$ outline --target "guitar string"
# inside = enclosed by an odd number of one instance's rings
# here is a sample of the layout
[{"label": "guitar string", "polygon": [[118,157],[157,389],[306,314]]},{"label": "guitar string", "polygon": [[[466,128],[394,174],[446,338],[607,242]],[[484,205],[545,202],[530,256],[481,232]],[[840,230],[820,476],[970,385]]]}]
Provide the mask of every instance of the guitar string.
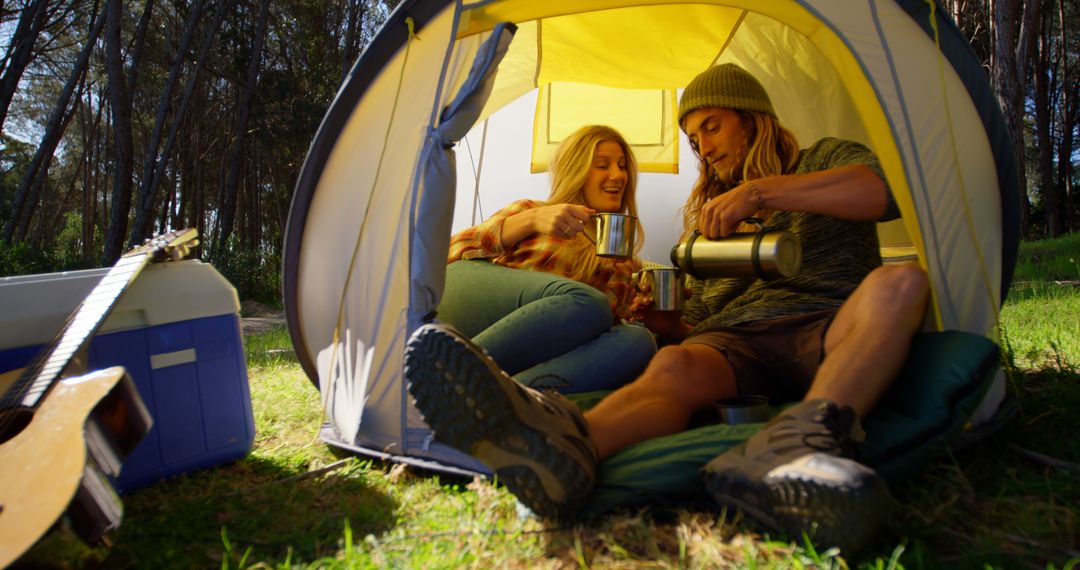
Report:
[{"label": "guitar string", "polygon": [[[123,255],[120,259],[96,285],[66,321],[60,333],[45,347],[38,352],[15,382],[0,397],[0,434],[5,433],[16,422],[16,413],[4,413],[17,410],[21,401],[24,408],[34,409],[59,379],[60,374],[70,364],[72,359],[89,341],[102,324],[122,294],[154,256],[162,252],[177,251],[184,257],[196,245],[197,231],[192,228],[178,232],[171,232],[150,240],[146,244]],[[85,328],[80,334],[73,334],[79,328]],[[92,309],[96,309],[94,316],[90,317]]]}]

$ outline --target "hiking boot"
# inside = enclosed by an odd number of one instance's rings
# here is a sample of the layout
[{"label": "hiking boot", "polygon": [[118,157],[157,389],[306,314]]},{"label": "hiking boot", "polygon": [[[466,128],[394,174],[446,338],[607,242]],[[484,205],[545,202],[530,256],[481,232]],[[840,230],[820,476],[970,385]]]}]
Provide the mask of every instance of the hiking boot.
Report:
[{"label": "hiking boot", "polygon": [[702,469],[707,491],[718,504],[736,509],[769,527],[796,539],[805,531],[813,543],[822,547],[839,546],[846,554],[856,551],[868,541],[886,519],[892,499],[886,483],[876,472],[852,459],[862,434],[853,411],[849,407],[840,408],[826,400],[804,401],[785,411],[744,443],[715,458]]},{"label": "hiking boot", "polygon": [[478,459],[491,469],[502,483],[526,506],[541,517],[568,519],[587,501],[594,485],[597,461],[597,452],[581,412],[575,404],[555,392],[541,392],[527,388],[512,379],[479,347],[447,324],[428,324],[419,328],[406,343],[404,373],[415,404],[439,440]]}]

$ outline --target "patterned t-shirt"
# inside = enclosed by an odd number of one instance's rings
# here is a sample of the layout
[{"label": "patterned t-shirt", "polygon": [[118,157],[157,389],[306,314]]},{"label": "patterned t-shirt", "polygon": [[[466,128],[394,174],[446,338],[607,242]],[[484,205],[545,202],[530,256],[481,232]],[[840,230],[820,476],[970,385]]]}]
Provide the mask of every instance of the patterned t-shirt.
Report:
[{"label": "patterned t-shirt", "polygon": [[[708,331],[713,325],[732,325],[771,318],[796,315],[820,310],[838,308],[873,268],[882,265],[875,221],[848,221],[824,215],[795,212],[775,212],[768,221],[767,230],[792,232],[801,241],[802,259],[801,270],[791,277],[763,280],[750,277],[736,278],[689,279],[693,295],[686,303],[683,320],[694,326],[691,335]],[[807,173],[843,166],[861,164],[869,167],[884,180],[884,176],[875,155],[863,144],[826,137],[800,153],[794,173]],[[899,217],[890,193],[889,206],[881,221]]]},{"label": "patterned t-shirt", "polygon": [[[568,239],[563,237],[537,233],[530,235],[509,248],[503,248],[501,241],[502,226],[506,219],[513,215],[546,204],[535,200],[519,200],[498,211],[481,224],[464,230],[452,236],[447,263],[461,260],[486,259],[493,263],[506,267],[548,272],[569,278],[574,258],[567,254],[565,246],[576,239],[583,240],[588,239],[580,234]],[[614,316],[622,319],[629,318],[629,305],[633,298],[634,290],[631,283],[632,274],[641,266],[636,259],[622,259],[598,257],[599,265],[596,271],[583,282],[601,291],[608,297]]]}]

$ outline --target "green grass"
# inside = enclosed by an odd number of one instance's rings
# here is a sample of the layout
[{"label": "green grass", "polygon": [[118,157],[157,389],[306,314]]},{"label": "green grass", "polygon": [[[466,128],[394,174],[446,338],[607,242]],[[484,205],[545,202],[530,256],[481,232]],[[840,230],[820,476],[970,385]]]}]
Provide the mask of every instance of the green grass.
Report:
[{"label": "green grass", "polygon": [[1027,368],[1075,369],[1080,367],[1080,234],[1071,234],[1058,239],[1021,244],[1012,286],[1002,310],[1004,340],[1011,349],[1015,365]]},{"label": "green grass", "polygon": [[1036,281],[1040,282],[1060,280],[1080,281],[1080,233],[1074,233],[1055,239],[1021,243],[1014,275],[1014,282]]},{"label": "green grass", "polygon": [[617,513],[581,526],[559,527],[518,516],[512,495],[485,482],[441,476],[355,457],[341,460],[316,438],[321,421],[319,395],[296,363],[286,331],[276,330],[246,338],[257,437],[250,455],[232,464],[183,476],[126,495],[124,520],[111,549],[97,548],[83,561],[104,568],[918,568],[1080,568],[1080,438],[1076,437],[1075,411],[1080,409],[1079,288],[1053,282],[1076,279],[1075,273],[1057,273],[1080,246],[1072,237],[1065,241],[1024,244],[1016,283],[1002,312],[1004,337],[1012,348],[1002,359],[1010,373],[1009,388],[1020,406],[1017,416],[997,434],[938,462],[921,475],[894,490],[899,502],[888,531],[863,559],[846,561],[832,551],[817,552],[803,541],[771,541],[736,516],[719,512],[658,509]]}]

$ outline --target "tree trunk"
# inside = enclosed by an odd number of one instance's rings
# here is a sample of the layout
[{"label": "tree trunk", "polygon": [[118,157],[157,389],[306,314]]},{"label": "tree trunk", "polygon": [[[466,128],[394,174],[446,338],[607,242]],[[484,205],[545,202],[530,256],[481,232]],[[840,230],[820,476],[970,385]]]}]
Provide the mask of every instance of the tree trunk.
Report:
[{"label": "tree trunk", "polygon": [[83,172],[83,189],[81,241],[80,260],[86,262],[91,260],[95,248],[97,219],[97,186],[98,162],[100,139],[99,130],[101,122],[102,112],[101,105],[94,111],[93,100],[93,95],[87,90],[86,100],[81,106],[84,111],[83,126],[82,130],[84,134],[83,146],[87,151],[84,157]]},{"label": "tree trunk", "polygon": [[258,81],[263,49],[269,18],[269,0],[262,0],[246,80],[241,92],[237,121],[235,127],[236,136],[229,166],[230,170],[222,191],[222,199],[220,205],[220,231],[216,244],[216,251],[224,252],[226,244],[232,232],[235,219],[237,194],[243,161],[243,154],[249,120],[251,111],[250,107]]},{"label": "tree trunk", "polygon": [[1048,75],[1052,67],[1051,46],[1047,26],[1044,26],[1038,42],[1038,56],[1031,58],[1036,65],[1033,73],[1035,80],[1034,100],[1035,114],[1035,131],[1038,156],[1040,187],[1043,198],[1046,221],[1046,236],[1057,237],[1060,231],[1060,220],[1053,173],[1053,139],[1051,131],[1051,120],[1053,112],[1049,102],[1050,79]]},{"label": "tree trunk", "polygon": [[[1000,0],[993,4],[994,59],[992,63],[992,82],[1010,131],[1021,190],[1021,232],[1026,233],[1030,215],[1030,202],[1027,195],[1024,131],[1024,107],[1023,100],[1026,87],[1026,68],[1030,51],[1029,47],[1036,32],[1034,22],[1038,6],[1036,0],[1029,0],[1024,4],[1023,17],[1019,21],[1016,16],[1020,14],[1020,0]],[[1019,33],[1015,29],[1019,23]]]},{"label": "tree trunk", "polygon": [[[49,166],[74,111],[68,112],[74,94],[82,81],[88,66],[89,59],[105,21],[104,12],[98,12],[93,22],[85,44],[51,112],[40,144],[19,186],[12,208],[12,215],[4,232],[5,241],[21,240],[25,237],[33,211],[36,207],[35,190],[39,189],[48,175]],[[76,99],[81,99],[81,91]]]},{"label": "tree trunk", "polygon": [[0,129],[2,129],[10,105],[18,88],[22,75],[34,56],[34,46],[47,20],[47,0],[34,0],[25,7],[20,14],[19,22],[11,38],[11,47],[5,57],[3,75],[0,79]]},{"label": "tree trunk", "polygon": [[1077,229],[1073,215],[1072,199],[1073,195],[1072,177],[1073,173],[1071,156],[1073,156],[1078,102],[1080,94],[1080,82],[1071,74],[1069,54],[1067,49],[1068,41],[1065,4],[1063,0],[1059,0],[1059,45],[1061,65],[1060,98],[1058,102],[1061,124],[1057,155],[1058,161],[1056,188],[1061,218],[1062,232],[1066,233]]},{"label": "tree trunk", "polygon": [[347,24],[342,46],[342,55],[341,82],[345,80],[358,54],[358,43],[364,10],[361,0],[345,0],[346,19]]},{"label": "tree trunk", "polygon": [[115,164],[109,228],[105,236],[101,265],[112,266],[122,253],[123,241],[128,225],[128,215],[131,205],[133,158],[132,117],[132,106],[125,75],[121,45],[122,0],[106,0],[107,19],[106,42],[106,66],[109,83],[109,101],[112,112],[112,128],[114,139]]},{"label": "tree trunk", "polygon": [[[214,18],[203,37],[194,67],[187,79],[183,95],[172,120],[164,145],[158,154],[154,144],[154,153],[158,158],[151,159],[149,152],[146,159],[151,169],[148,179],[145,171],[140,188],[140,205],[136,217],[137,223],[141,213],[143,226],[138,235],[139,223],[132,231],[129,244],[136,245],[150,232],[147,223],[151,218],[157,191],[179,132],[194,94],[198,79],[209,57],[209,52],[229,8],[234,4],[235,0],[224,0],[219,4]],[[203,6],[200,1],[200,13]],[[194,35],[194,27],[190,30]]]},{"label": "tree trunk", "polygon": [[135,33],[132,51],[130,55],[130,73],[128,79],[128,86],[131,93],[134,94],[138,83],[138,77],[141,66],[141,58],[147,30],[149,26],[153,10],[154,0],[146,0],[145,6]]},{"label": "tree trunk", "polygon": [[[161,181],[157,174],[157,170],[163,170],[168,159],[168,155],[158,153],[165,124],[168,118],[173,96],[190,46],[203,11],[204,1],[198,0],[192,8],[174,59],[171,63],[169,74],[158,100],[155,122],[144,156],[144,168],[140,181],[134,221],[129,239],[129,247],[140,243],[151,234],[150,228],[157,192],[157,182]],[[173,119],[176,124],[182,123],[183,116],[178,113]],[[193,71],[192,79],[197,75]]]},{"label": "tree trunk", "polygon": [[[48,170],[53,157],[49,154],[43,157],[38,163],[38,175],[34,178],[24,178],[29,182],[26,205],[22,210],[18,225],[15,229],[14,239],[23,240],[29,235],[33,214],[39,203],[48,210],[47,196],[43,195],[43,191],[49,184]],[[58,138],[65,132],[76,111],[75,107],[69,112],[65,112],[59,120],[58,130],[60,134]],[[44,149],[57,146],[58,141],[43,142],[36,154],[41,155]],[[39,228],[39,238],[33,242],[39,245],[44,243],[40,237],[45,235],[45,228]],[[47,221],[39,220],[39,224],[48,225]],[[48,215],[47,211],[44,215]]]}]

